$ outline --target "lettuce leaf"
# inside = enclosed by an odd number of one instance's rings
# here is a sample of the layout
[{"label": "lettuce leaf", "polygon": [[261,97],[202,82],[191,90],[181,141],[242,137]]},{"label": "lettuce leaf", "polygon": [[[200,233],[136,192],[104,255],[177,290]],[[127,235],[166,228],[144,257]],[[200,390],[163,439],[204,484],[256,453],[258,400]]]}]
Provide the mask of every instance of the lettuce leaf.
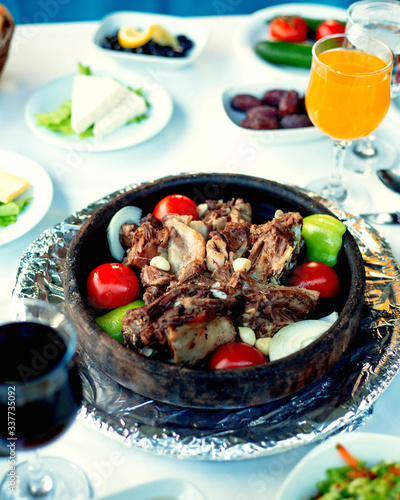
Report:
[{"label": "lettuce leaf", "polygon": [[0,227],[4,227],[9,225],[15,223],[19,214],[23,211],[30,202],[33,197],[25,197],[25,198],[6,203],[0,202]]},{"label": "lettuce leaf", "polygon": [[91,70],[89,66],[85,66],[79,62],[78,63],[78,71],[79,73],[84,75],[91,76],[92,74]]},{"label": "lettuce leaf", "polygon": [[40,113],[36,113],[36,117],[37,121],[36,125],[45,127],[53,131],[62,133],[65,135],[70,135],[74,133],[74,132],[71,126],[71,101],[65,101],[55,110],[47,112]]}]

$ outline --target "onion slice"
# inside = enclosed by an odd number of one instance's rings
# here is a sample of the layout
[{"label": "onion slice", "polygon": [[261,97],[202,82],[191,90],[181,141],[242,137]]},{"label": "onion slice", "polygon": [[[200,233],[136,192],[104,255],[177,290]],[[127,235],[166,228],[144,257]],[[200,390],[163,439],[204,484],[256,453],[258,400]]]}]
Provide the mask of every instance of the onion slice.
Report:
[{"label": "onion slice", "polygon": [[134,223],[139,225],[142,212],[140,208],[133,206],[126,206],[114,214],[107,228],[107,238],[111,255],[118,261],[122,261],[125,254],[125,250],[120,241],[120,228],[125,223]]},{"label": "onion slice", "polygon": [[287,356],[304,348],[319,337],[331,327],[338,317],[338,313],[332,313],[332,314],[324,318],[317,320],[305,320],[290,324],[282,328],[272,339],[270,344],[269,357],[272,362]]}]

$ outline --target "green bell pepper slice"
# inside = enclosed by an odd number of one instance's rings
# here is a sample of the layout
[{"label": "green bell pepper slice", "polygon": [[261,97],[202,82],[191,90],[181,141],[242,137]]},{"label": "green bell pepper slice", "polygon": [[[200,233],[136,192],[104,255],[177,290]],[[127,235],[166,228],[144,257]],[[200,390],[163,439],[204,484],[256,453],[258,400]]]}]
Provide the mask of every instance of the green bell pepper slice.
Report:
[{"label": "green bell pepper slice", "polygon": [[337,257],[342,245],[342,237],[346,230],[345,224],[333,216],[325,214],[314,214],[303,218],[303,224],[302,233],[307,249],[307,258],[311,261],[316,261],[325,263],[332,267],[337,263]]},{"label": "green bell pepper slice", "polygon": [[112,310],[101,316],[95,319],[96,323],[107,333],[116,340],[121,343],[124,343],[124,338],[122,332],[122,319],[125,314],[128,310],[137,308],[145,305],[142,300],[136,300],[136,301]]}]

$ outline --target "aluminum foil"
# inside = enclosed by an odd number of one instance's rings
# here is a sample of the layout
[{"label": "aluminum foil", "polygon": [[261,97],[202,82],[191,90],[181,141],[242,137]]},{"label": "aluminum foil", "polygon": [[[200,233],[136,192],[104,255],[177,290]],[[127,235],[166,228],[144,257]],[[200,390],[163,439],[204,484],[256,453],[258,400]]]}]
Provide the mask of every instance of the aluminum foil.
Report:
[{"label": "aluminum foil", "polygon": [[[84,402],[78,416],[85,424],[129,446],[136,446],[160,455],[173,456],[183,459],[224,460],[244,459],[275,454],[324,439],[338,432],[350,431],[366,422],[373,410],[373,404],[390,383],[400,368],[400,269],[385,239],[368,223],[332,206],[326,201],[312,194],[342,219],[359,244],[366,266],[366,295],[357,343],[352,351],[342,358],[338,364],[322,378],[295,395],[261,406],[237,410],[209,410],[183,409],[148,399],[132,392],[119,385],[100,370],[82,350],[78,350],[78,361],[84,384]],[[119,194],[136,186],[129,186],[90,205],[45,232],[26,249],[20,262],[13,296],[40,298],[63,307],[64,303],[62,276],[68,247],[78,229],[98,208]]]}]

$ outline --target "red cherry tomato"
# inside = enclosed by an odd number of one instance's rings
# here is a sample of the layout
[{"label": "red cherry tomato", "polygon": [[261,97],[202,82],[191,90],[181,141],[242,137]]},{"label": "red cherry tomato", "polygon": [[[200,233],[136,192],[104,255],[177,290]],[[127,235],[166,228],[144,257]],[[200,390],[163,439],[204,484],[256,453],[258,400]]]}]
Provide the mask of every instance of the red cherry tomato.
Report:
[{"label": "red cherry tomato", "polygon": [[320,298],[327,298],[336,296],[339,292],[340,284],[338,276],[332,267],[322,262],[311,261],[296,267],[291,277],[290,284],[292,286],[297,286],[320,292]]},{"label": "red cherry tomato", "polygon": [[266,362],[265,357],[260,352],[250,345],[242,342],[230,342],[232,343],[227,343],[220,346],[213,352],[209,360],[208,367],[212,369],[230,369],[258,365]]},{"label": "red cherry tomato", "polygon": [[338,34],[345,33],[345,25],[335,20],[329,20],[321,22],[318,26],[316,31],[316,35],[315,37],[316,41],[320,39],[334,34]]},{"label": "red cherry tomato", "polygon": [[198,220],[198,215],[197,206],[193,200],[186,196],[178,194],[169,195],[160,200],[157,204],[153,212],[153,214],[157,219],[161,221],[164,216],[168,214],[172,213],[180,215],[191,215],[193,218],[193,220]]},{"label": "red cherry tomato", "polygon": [[272,40],[278,40],[290,42],[303,42],[307,40],[308,32],[308,26],[306,21],[302,18],[298,16],[278,16],[271,21],[269,27],[269,35]]},{"label": "red cherry tomato", "polygon": [[105,263],[95,268],[89,275],[87,282],[87,290],[89,301],[94,307],[106,309],[112,309],[129,304],[134,301],[139,297],[140,291],[139,281],[135,273],[128,267],[122,264],[114,263]]}]

